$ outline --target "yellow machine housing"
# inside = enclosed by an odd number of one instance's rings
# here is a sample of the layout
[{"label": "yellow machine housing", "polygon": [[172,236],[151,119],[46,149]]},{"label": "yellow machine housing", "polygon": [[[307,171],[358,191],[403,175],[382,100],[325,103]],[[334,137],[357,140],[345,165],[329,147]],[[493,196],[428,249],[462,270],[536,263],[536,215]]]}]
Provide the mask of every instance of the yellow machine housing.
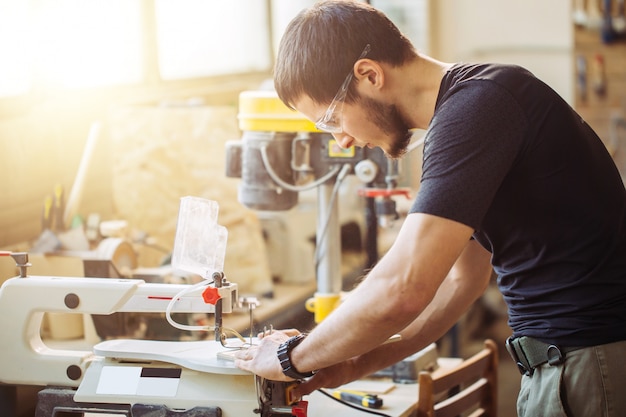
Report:
[{"label": "yellow machine housing", "polygon": [[287,107],[278,97],[275,91],[243,91],[239,97],[239,126],[242,131],[288,132],[319,132],[313,123],[307,119],[300,113]]}]

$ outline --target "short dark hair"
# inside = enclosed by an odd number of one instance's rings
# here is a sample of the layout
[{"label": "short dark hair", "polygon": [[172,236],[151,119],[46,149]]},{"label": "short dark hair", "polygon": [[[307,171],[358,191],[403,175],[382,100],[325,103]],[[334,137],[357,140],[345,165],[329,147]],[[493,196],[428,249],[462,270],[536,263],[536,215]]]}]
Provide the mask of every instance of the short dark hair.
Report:
[{"label": "short dark hair", "polygon": [[[310,8],[302,10],[288,25],[280,43],[274,70],[274,83],[278,96],[288,106],[293,108],[293,103],[305,94],[317,103],[329,103],[367,44],[372,46],[367,58],[397,66],[401,65],[418,54],[412,44],[382,12],[364,3],[344,0],[321,1]],[[346,100],[350,102],[355,99],[349,91]]]}]

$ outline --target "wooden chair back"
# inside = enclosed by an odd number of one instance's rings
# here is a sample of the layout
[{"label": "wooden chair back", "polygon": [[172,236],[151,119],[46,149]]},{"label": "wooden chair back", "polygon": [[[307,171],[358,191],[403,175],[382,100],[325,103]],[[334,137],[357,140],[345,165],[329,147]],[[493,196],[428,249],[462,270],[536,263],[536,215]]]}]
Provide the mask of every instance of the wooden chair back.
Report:
[{"label": "wooden chair back", "polygon": [[417,412],[417,417],[455,417],[459,416],[480,417],[497,417],[497,383],[498,349],[494,340],[486,339],[484,348],[474,355],[456,366],[449,369],[441,368],[433,372],[420,372],[418,378],[419,388],[419,394]]}]

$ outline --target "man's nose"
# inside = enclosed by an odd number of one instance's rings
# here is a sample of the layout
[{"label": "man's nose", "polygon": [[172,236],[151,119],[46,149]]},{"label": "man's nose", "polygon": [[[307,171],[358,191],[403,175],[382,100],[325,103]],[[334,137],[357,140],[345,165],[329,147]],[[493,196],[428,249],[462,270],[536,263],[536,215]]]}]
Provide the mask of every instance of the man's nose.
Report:
[{"label": "man's nose", "polygon": [[332,133],[332,135],[340,147],[346,149],[352,146],[354,141],[354,138],[344,132],[339,132],[341,133]]}]

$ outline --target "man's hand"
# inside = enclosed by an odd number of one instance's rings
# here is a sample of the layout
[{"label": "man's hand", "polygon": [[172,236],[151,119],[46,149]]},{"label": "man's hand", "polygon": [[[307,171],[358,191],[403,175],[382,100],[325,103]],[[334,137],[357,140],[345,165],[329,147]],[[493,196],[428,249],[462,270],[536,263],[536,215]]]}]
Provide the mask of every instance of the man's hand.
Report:
[{"label": "man's hand", "polygon": [[275,331],[270,334],[259,334],[260,340],[258,345],[238,351],[235,355],[235,366],[242,369],[269,380],[280,381],[291,381],[292,379],[285,376],[282,371],[282,368],[278,360],[277,353],[279,346],[288,339],[293,336],[299,334],[299,331],[292,329]]}]

